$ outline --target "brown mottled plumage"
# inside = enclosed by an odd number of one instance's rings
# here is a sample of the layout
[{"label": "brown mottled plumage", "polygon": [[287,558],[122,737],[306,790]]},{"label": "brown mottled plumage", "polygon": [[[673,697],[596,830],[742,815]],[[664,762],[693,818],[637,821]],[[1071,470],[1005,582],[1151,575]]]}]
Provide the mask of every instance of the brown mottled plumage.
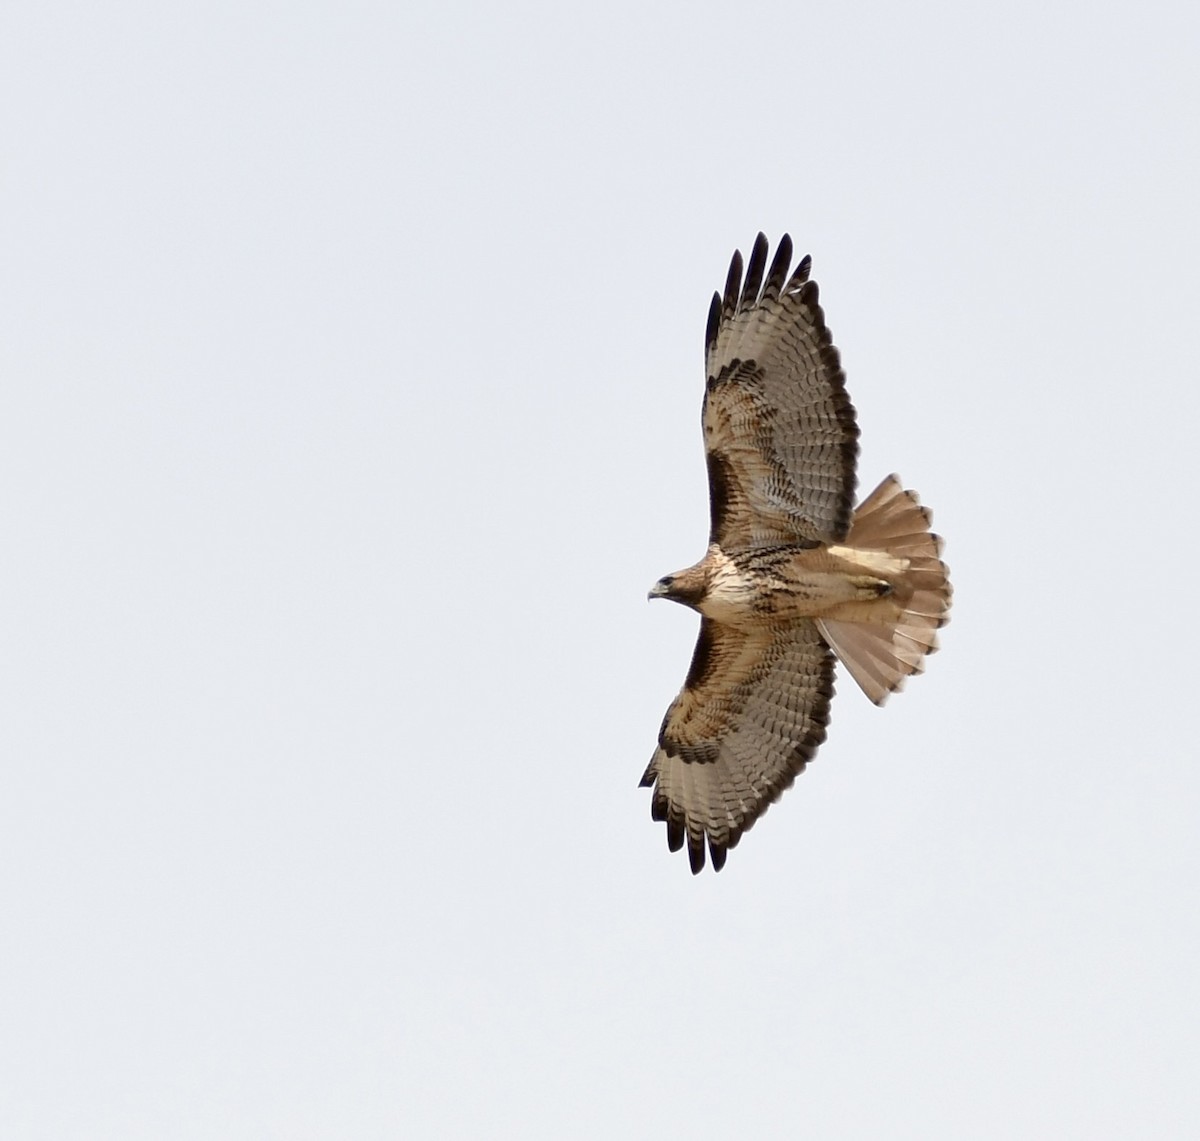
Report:
[{"label": "brown mottled plumage", "polygon": [[706,337],[707,381],[703,412],[711,511],[710,547],[701,563],[658,581],[650,596],[676,600],[702,614],[699,637],[684,687],[667,712],[643,785],[653,787],[652,817],[666,822],[670,850],[687,845],[693,873],[704,868],[706,845],[716,871],[743,834],[803,769],[827,734],[835,654],[871,700],[879,705],[936,647],[936,629],[946,621],[951,589],[927,509],[891,475],[854,511],[858,430],[837,352],[827,329],[807,256],[788,277],[793,245],[785,234],[767,271],[768,240],[759,233],[743,276],[742,255],[735,251],[723,294],[713,295]]}]

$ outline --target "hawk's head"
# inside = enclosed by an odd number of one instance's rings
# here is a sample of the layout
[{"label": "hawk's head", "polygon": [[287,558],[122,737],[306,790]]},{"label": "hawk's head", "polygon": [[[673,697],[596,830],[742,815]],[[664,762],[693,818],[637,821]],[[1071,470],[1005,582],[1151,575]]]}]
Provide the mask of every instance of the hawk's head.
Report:
[{"label": "hawk's head", "polygon": [[707,586],[707,577],[702,567],[697,566],[660,578],[649,591],[648,599],[665,598],[697,610],[706,592]]}]

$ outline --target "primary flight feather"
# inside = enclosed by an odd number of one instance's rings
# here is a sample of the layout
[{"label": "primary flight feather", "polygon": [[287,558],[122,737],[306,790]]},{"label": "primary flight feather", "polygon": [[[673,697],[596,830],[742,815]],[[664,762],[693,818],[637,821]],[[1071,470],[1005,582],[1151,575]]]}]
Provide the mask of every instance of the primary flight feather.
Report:
[{"label": "primary flight feather", "polygon": [[702,614],[699,637],[683,688],[664,716],[657,749],[640,783],[653,788],[651,816],[666,823],[669,849],[687,847],[693,874],[705,867],[705,849],[717,871],[742,835],[803,769],[827,734],[835,656],[876,705],[921,667],[949,610],[951,589],[929,513],[893,474],[854,510],[858,428],[806,256],[789,275],[793,244],[785,234],[767,269],[768,241],[760,232],[744,270],[740,251],[734,254],[723,293],[714,294],[706,334],[707,381],[702,415],[712,511],[708,550],[700,563],[657,582],[649,595],[678,601]]}]

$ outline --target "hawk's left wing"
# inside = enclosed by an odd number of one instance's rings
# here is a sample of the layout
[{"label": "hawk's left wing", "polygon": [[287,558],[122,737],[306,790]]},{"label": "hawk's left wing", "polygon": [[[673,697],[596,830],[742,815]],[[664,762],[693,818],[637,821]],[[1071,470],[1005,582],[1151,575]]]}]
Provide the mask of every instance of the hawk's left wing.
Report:
[{"label": "hawk's left wing", "polygon": [[858,430],[839,360],[819,304],[816,283],[809,280],[810,258],[803,258],[789,278],[792,244],[785,234],[765,275],[768,240],[759,233],[743,278],[741,252],[734,253],[724,292],[713,295],[706,337],[707,382],[703,418],[709,477],[712,525],[710,539],[726,551],[763,545],[841,541],[847,533],[854,504]]},{"label": "hawk's left wing", "polygon": [[744,632],[704,618],[687,680],[664,718],[657,749],[640,784],[654,787],[651,816],[667,823],[669,849],[678,851],[686,839],[693,874],[705,865],[705,838],[716,870],[723,866],[728,851],[801,772],[825,737],[833,688],[833,657],[811,620]]}]

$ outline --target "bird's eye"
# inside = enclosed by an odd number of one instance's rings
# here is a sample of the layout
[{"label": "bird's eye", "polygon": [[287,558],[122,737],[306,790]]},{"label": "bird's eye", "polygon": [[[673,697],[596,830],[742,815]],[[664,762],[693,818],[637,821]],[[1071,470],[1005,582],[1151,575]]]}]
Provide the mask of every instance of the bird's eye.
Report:
[{"label": "bird's eye", "polygon": [[664,576],[660,581],[660,585],[664,587],[670,587],[674,581],[674,576]]}]

